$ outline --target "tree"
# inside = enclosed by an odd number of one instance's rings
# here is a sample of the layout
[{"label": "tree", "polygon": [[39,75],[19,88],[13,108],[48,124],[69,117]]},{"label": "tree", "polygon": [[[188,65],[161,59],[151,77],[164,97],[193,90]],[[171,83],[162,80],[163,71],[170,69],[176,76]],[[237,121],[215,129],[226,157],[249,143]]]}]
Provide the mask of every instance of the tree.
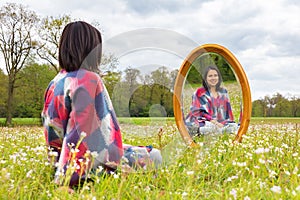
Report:
[{"label": "tree", "polygon": [[252,104],[252,116],[255,117],[266,117],[267,110],[267,106],[266,102],[262,99],[258,99],[260,100],[255,100]]},{"label": "tree", "polygon": [[64,15],[60,17],[54,17],[52,16],[42,19],[39,29],[38,33],[40,38],[37,50],[36,52],[40,58],[46,61],[55,69],[57,73],[59,72],[58,59],[58,53],[59,43],[60,37],[64,28],[67,24],[71,22],[71,17],[68,15]]},{"label": "tree", "polygon": [[291,109],[292,117],[299,117],[300,115],[300,98],[298,98],[295,96],[293,96],[290,101],[291,103]]},{"label": "tree", "polygon": [[106,86],[108,92],[111,97],[113,93],[116,85],[120,82],[121,78],[121,72],[116,72],[108,71],[106,75],[103,77],[103,81]]},{"label": "tree", "polygon": [[224,58],[218,54],[212,53],[205,53],[197,58],[192,64],[191,62],[191,67],[188,73],[187,78],[187,79],[190,84],[197,83],[202,83],[202,79],[206,68],[210,65],[217,66],[222,76],[222,78],[224,82],[231,81],[236,81],[236,78],[231,67],[230,66]]},{"label": "tree", "polygon": [[15,105],[14,117],[36,117],[34,118],[40,117],[41,112],[43,108],[44,98],[44,93],[49,83],[54,77],[56,75],[56,71],[52,67],[48,65],[40,65],[36,63],[30,63],[21,70],[18,75],[19,79],[16,82],[17,90],[16,88],[14,105]]},{"label": "tree", "polygon": [[[40,22],[39,33],[40,41],[36,52],[39,57],[44,60],[48,63],[55,69],[57,73],[59,72],[58,59],[58,55],[59,43],[62,32],[65,26],[69,23],[76,20],[73,20],[70,15],[65,15],[56,17],[50,16],[46,17]],[[112,54],[104,55],[103,53],[101,62],[100,69],[101,76],[111,75],[111,73],[115,70],[118,63],[118,59]],[[100,25],[96,21],[91,24],[100,30]]]},{"label": "tree", "polygon": [[203,76],[199,70],[200,69],[198,69],[193,65],[191,65],[189,72],[187,74],[186,79],[189,84],[202,84],[202,76]]},{"label": "tree", "polygon": [[[157,109],[152,110],[155,106],[159,105],[164,108],[168,115],[172,115],[173,110],[172,103],[172,95],[173,95],[171,91],[173,87],[171,83],[175,77],[174,78],[175,73],[170,74],[166,67],[162,66],[156,70],[151,72],[151,74],[141,75],[139,70],[130,68],[125,69],[125,75],[123,83],[123,90],[125,87],[127,92],[122,96],[129,96],[129,101],[124,102],[118,101],[117,106],[120,107],[123,102],[124,106],[129,106],[129,112],[130,116],[141,117],[149,117],[151,108],[152,109],[151,116],[161,116]],[[121,100],[121,97],[117,98]]]},{"label": "tree", "polygon": [[289,97],[283,97],[281,94],[277,93],[276,94],[272,96],[272,99],[270,96],[266,96],[262,99],[257,100],[253,101],[252,106],[252,116],[257,117],[299,117],[300,115],[300,100],[299,98],[295,96]]},{"label": "tree", "polygon": [[7,99],[7,84],[6,86],[7,81],[7,77],[2,70],[1,68],[0,70],[0,95],[1,93],[0,98],[0,117],[5,117],[5,113],[6,113],[5,107],[6,103],[5,103]]},{"label": "tree", "polygon": [[128,94],[130,95],[128,107],[130,110],[132,103],[133,105],[133,98],[134,100],[133,94],[134,96],[134,92],[138,87],[138,77],[140,77],[140,71],[138,69],[134,69],[134,68],[129,67],[124,70],[125,74],[125,82],[128,88]]},{"label": "tree", "polygon": [[[167,92],[166,87],[167,89],[170,85],[171,80],[170,79],[169,72],[166,67],[163,66],[152,72],[151,73],[151,78],[153,81],[154,85],[152,86],[152,90],[153,90],[150,97],[151,101],[151,103],[158,100],[160,105],[164,106],[165,104],[165,96]],[[156,96],[152,95],[155,93],[153,93],[155,90]]]},{"label": "tree", "polygon": [[112,97],[114,90],[117,84],[121,82],[121,77],[122,73],[121,72],[116,70],[117,66],[119,63],[118,59],[112,54],[106,54],[108,55],[102,54],[101,62],[99,71],[100,75],[101,76],[109,94]]},{"label": "tree", "polygon": [[278,117],[287,117],[291,115],[291,106],[289,100],[283,97],[281,94],[277,93],[277,94],[273,96],[274,101],[275,105],[274,112],[273,116]]},{"label": "tree", "polygon": [[15,84],[17,77],[18,72],[22,69],[33,48],[34,48],[33,36],[33,32],[38,21],[37,15],[33,11],[27,10],[24,6],[20,4],[18,5],[14,3],[9,3],[0,8],[0,50],[3,55],[5,63],[6,70],[8,77],[8,92],[6,105],[6,109],[7,113],[5,125],[11,125],[12,115],[12,105],[14,94]]},{"label": "tree", "polygon": [[170,88],[173,92],[174,90],[175,82],[179,71],[180,70],[176,69],[170,72]]},{"label": "tree", "polygon": [[115,73],[121,73],[117,71],[116,72],[117,65],[118,67],[119,61],[117,57],[116,57],[112,54],[105,54],[103,53],[102,55],[100,67],[100,74],[102,77],[111,75],[115,75]]}]

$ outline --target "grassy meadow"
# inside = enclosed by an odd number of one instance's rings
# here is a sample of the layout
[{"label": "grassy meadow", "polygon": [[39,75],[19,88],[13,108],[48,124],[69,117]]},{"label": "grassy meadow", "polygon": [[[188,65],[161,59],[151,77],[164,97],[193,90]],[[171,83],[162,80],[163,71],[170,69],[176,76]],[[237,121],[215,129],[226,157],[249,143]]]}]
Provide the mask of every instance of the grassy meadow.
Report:
[{"label": "grassy meadow", "polygon": [[123,136],[124,143],[139,145],[146,145],[151,144],[155,147],[161,149],[164,160],[164,165],[154,171],[142,170],[130,173],[125,173],[119,170],[114,174],[107,176],[92,176],[93,182],[86,182],[71,195],[65,188],[58,187],[52,181],[52,170],[48,161],[43,134],[43,128],[39,125],[21,126],[16,124],[12,127],[0,127],[0,169],[0,199],[89,199],[93,200],[100,199],[241,199],[245,200],[252,199],[300,199],[300,118],[253,118],[247,134],[243,138],[242,143],[232,144],[233,135],[222,135],[215,137],[197,138],[199,146],[195,148],[188,148],[182,141],[173,119],[156,118],[152,119],[133,119],[119,118]]}]

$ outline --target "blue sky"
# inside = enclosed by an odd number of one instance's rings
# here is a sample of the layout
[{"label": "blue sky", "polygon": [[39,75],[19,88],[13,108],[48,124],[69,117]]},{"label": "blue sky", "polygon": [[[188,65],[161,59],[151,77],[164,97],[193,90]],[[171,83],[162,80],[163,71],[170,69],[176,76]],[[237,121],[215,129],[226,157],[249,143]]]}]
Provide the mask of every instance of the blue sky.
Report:
[{"label": "blue sky", "polygon": [[[142,69],[152,64],[174,66],[179,68],[184,57],[194,48],[200,45],[210,43],[217,43],[229,49],[237,58],[244,68],[249,80],[253,99],[261,98],[267,95],[272,95],[278,92],[284,95],[300,95],[300,2],[296,0],[281,0],[267,1],[255,0],[251,1],[239,0],[206,0],[202,1],[196,0],[163,0],[159,1],[149,0],[141,0],[137,1],[121,0],[87,0],[83,1],[75,0],[64,1],[60,0],[45,0],[41,1],[33,0],[8,0],[0,2],[0,7],[6,2],[22,3],[42,17],[47,16],[56,16],[68,14],[73,18],[90,22],[97,21],[100,25],[104,41],[116,42],[120,39],[127,39],[124,35],[131,32],[133,36],[138,36],[141,31],[148,30],[154,49],[137,50],[123,54],[119,57],[123,65],[134,65]],[[157,37],[153,36],[161,29],[162,33]],[[135,42],[142,45],[142,41],[137,38]],[[107,50],[111,47],[111,43],[107,42]],[[134,47],[126,47],[128,51]],[[121,44],[130,46],[131,44]]]}]

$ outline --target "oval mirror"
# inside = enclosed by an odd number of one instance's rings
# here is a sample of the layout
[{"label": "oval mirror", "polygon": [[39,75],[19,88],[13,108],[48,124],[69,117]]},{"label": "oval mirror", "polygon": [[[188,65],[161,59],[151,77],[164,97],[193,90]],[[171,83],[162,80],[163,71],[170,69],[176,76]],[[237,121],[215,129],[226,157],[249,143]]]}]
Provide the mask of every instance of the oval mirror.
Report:
[{"label": "oval mirror", "polygon": [[234,141],[242,141],[242,135],[246,133],[249,125],[251,114],[251,95],[248,81],[244,71],[241,65],[232,53],[224,47],[216,44],[205,44],[195,49],[189,54],[180,67],[175,83],[174,88],[173,104],[175,120],[178,128],[183,139],[187,144],[193,146],[197,144],[195,141],[202,135],[219,135],[225,133],[235,134]]}]

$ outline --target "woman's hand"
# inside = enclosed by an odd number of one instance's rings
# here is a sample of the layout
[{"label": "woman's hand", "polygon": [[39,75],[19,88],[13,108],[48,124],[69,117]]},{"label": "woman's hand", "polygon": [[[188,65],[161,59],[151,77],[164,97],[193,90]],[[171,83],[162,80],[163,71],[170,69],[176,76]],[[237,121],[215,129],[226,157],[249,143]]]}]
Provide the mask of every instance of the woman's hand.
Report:
[{"label": "woman's hand", "polygon": [[216,120],[211,120],[211,123],[218,127],[219,128],[221,128],[225,126],[221,123],[220,123]]}]

